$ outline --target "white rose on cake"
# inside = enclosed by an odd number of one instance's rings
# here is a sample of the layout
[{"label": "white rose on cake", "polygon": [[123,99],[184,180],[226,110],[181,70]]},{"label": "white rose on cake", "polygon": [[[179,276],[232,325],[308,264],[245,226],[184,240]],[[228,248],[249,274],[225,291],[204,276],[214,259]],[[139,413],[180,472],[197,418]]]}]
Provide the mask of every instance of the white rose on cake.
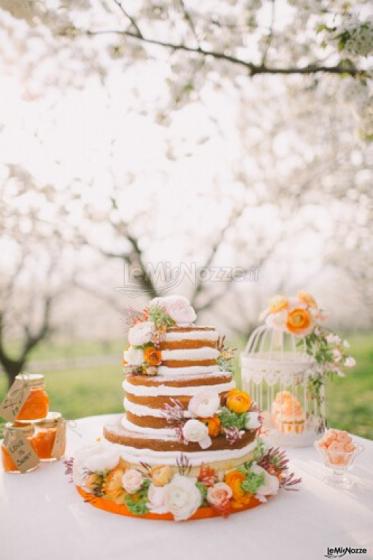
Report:
[{"label": "white rose on cake", "polygon": [[160,514],[168,513],[168,509],[165,502],[165,495],[166,487],[155,486],[154,484],[150,484],[148,491],[148,501],[147,506],[150,512]]},{"label": "white rose on cake", "polygon": [[167,511],[171,513],[176,521],[181,521],[190,518],[196,511],[201,504],[201,494],[196,485],[196,479],[176,474],[170,483],[164,487],[164,505]]},{"label": "white rose on cake", "polygon": [[251,470],[256,474],[264,474],[264,483],[259,488],[256,493],[256,497],[262,502],[266,502],[266,496],[277,495],[279,488],[279,481],[277,477],[268,473],[266,470],[258,465],[252,465]]},{"label": "white rose on cake", "polygon": [[138,349],[133,347],[131,347],[126,351],[124,352],[123,356],[126,363],[131,366],[139,366],[143,364],[144,360],[144,353],[142,349]]},{"label": "white rose on cake", "polygon": [[253,429],[253,430],[258,428],[261,426],[260,417],[259,413],[255,411],[251,412],[246,413],[246,417],[245,428],[248,429]]},{"label": "white rose on cake", "polygon": [[85,479],[90,472],[101,472],[106,470],[110,470],[116,467],[120,459],[120,455],[117,449],[112,445],[102,442],[85,447],[76,453],[73,464],[73,481],[79,486],[84,486]]},{"label": "white rose on cake", "polygon": [[211,439],[208,434],[208,427],[202,422],[196,419],[189,419],[184,425],[182,429],[183,436],[187,442],[195,442],[199,443],[200,447],[204,449],[208,448],[211,444]]},{"label": "white rose on cake", "polygon": [[155,298],[150,302],[149,307],[155,306],[159,306],[164,308],[168,314],[177,324],[182,325],[187,325],[193,322],[196,318],[196,314],[193,308],[190,304],[187,298],[180,296],[167,296],[165,297],[161,297]]},{"label": "white rose on cake", "polygon": [[140,490],[144,480],[142,473],[135,469],[129,469],[123,474],[122,479],[122,486],[129,494],[133,494]]},{"label": "white rose on cake", "polygon": [[189,412],[194,416],[204,418],[212,417],[217,411],[220,405],[220,400],[218,392],[207,391],[203,391],[192,397],[189,403],[188,408]]},{"label": "white rose on cake", "polygon": [[138,323],[129,329],[128,334],[128,341],[130,345],[137,346],[141,346],[146,344],[151,341],[152,337],[154,333],[154,323],[151,321],[147,321]]}]

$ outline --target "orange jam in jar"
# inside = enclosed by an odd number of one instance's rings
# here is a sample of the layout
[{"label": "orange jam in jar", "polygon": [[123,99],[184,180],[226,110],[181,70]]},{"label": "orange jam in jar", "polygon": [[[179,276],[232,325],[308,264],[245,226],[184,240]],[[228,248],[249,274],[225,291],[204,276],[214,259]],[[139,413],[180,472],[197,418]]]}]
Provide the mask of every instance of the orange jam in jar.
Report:
[{"label": "orange jam in jar", "polygon": [[[35,433],[31,441],[32,446],[41,461],[56,461],[63,455],[65,450],[66,430],[65,423],[60,413],[58,412],[49,412],[46,418],[42,420],[33,423],[35,429]],[[53,454],[57,431],[57,430],[61,430],[59,435],[60,439],[60,444],[58,452],[58,457]]]},{"label": "orange jam in jar", "polygon": [[30,421],[42,419],[47,416],[49,408],[49,400],[44,385],[44,376],[41,374],[19,374],[15,378],[24,382],[25,386],[25,390],[29,390],[28,397],[19,411],[15,419],[17,421]]},{"label": "orange jam in jar", "polygon": [[[16,463],[6,443],[9,437],[21,437],[27,440],[32,447],[32,439],[35,431],[33,425],[29,424],[23,424],[19,425],[10,423],[7,423],[4,428],[4,439],[1,445],[1,456],[2,460],[3,468],[6,473],[21,473],[22,471],[18,468]],[[38,468],[39,464],[38,464],[22,472],[30,472]]]}]

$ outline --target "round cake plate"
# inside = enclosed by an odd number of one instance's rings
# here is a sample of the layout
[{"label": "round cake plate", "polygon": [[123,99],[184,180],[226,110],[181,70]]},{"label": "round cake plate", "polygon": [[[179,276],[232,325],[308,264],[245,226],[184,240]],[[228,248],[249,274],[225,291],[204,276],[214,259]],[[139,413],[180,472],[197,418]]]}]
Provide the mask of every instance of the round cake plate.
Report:
[{"label": "round cake plate", "polygon": [[[138,515],[131,513],[124,504],[117,504],[110,500],[100,497],[94,496],[78,486],[76,486],[78,492],[84,500],[86,502],[97,508],[108,512],[130,517],[156,520],[175,521],[171,513],[163,514],[149,513],[142,515]],[[187,521],[217,517],[223,517],[220,513],[211,507],[206,506],[198,509],[197,512]],[[246,505],[238,509],[232,509],[231,514],[236,513],[255,508],[263,503],[258,500],[254,497],[248,506]]]}]

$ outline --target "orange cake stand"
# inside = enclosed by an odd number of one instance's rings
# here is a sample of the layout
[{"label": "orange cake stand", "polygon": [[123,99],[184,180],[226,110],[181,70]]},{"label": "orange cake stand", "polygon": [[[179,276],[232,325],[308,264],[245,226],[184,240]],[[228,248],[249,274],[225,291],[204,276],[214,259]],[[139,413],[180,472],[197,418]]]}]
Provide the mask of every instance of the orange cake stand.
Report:
[{"label": "orange cake stand", "polygon": [[[136,515],[129,511],[127,507],[123,504],[117,504],[110,500],[101,497],[97,497],[87,492],[77,485],[76,487],[79,493],[85,501],[97,508],[108,512],[130,517],[157,520],[175,521],[171,513],[161,514],[149,513],[141,515]],[[195,514],[187,520],[187,521],[217,517],[222,517],[222,515],[213,508],[207,506],[199,508]],[[261,505],[261,502],[254,497],[249,504],[233,510],[230,513],[235,513],[254,508]]]}]

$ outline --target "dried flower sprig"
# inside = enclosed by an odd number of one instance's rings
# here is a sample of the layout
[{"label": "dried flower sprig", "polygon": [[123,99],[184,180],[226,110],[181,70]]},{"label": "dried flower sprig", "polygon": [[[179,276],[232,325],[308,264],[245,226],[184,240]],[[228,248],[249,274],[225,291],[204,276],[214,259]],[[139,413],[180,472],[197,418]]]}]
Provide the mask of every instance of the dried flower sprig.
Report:
[{"label": "dried flower sprig", "polygon": [[218,477],[215,469],[204,464],[202,464],[198,475],[198,481],[207,486],[208,487],[213,486],[218,479]]},{"label": "dried flower sprig", "polygon": [[178,469],[179,474],[183,476],[189,476],[191,472],[192,466],[189,459],[182,453],[181,453],[179,458],[176,459],[176,462]]},{"label": "dried flower sprig", "polygon": [[67,477],[68,475],[68,481],[69,483],[73,483],[73,471],[74,459],[73,457],[69,457],[63,461],[65,466],[65,470],[64,473]]},{"label": "dried flower sprig", "polygon": [[279,477],[280,482],[280,486],[286,490],[299,490],[293,487],[301,482],[301,478],[295,478],[295,473],[288,473],[289,465],[289,460],[284,450],[272,447],[266,451],[262,458],[258,461],[258,465],[265,469],[269,473]]},{"label": "dried flower sprig", "polygon": [[300,489],[298,488],[294,488],[294,486],[299,484],[302,480],[300,477],[296,478],[294,473],[290,473],[289,475],[286,475],[280,478],[280,487],[288,491],[297,491]]},{"label": "dried flower sprig", "polygon": [[223,429],[223,430],[227,439],[229,444],[232,445],[234,444],[241,439],[244,434],[244,430],[240,430],[236,427],[232,427],[228,428],[227,427]]},{"label": "dried flower sprig", "polygon": [[233,371],[233,366],[232,362],[236,351],[236,349],[226,345],[225,336],[218,338],[217,345],[217,349],[220,353],[217,359],[217,362],[220,368],[225,371]]},{"label": "dried flower sprig", "polygon": [[179,400],[174,398],[170,398],[171,404],[167,403],[163,406],[162,415],[168,423],[173,424],[178,424],[184,421],[184,410],[182,405]]}]

